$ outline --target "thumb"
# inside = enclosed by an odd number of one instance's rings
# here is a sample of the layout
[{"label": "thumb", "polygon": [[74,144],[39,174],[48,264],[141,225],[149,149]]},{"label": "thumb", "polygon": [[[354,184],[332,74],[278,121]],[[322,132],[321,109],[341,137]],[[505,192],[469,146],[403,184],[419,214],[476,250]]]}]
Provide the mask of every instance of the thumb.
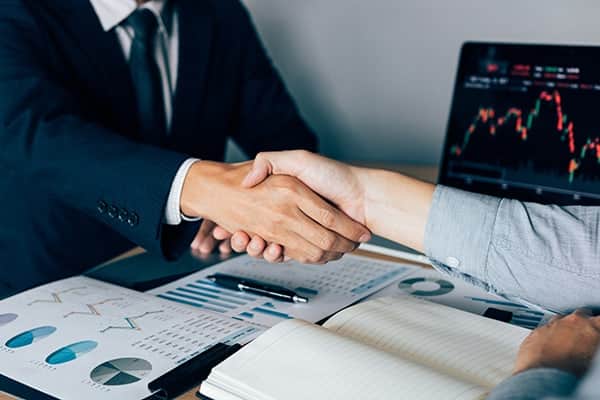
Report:
[{"label": "thumb", "polygon": [[272,167],[269,160],[266,157],[259,154],[254,161],[251,169],[242,182],[242,187],[249,188],[253,187],[257,185],[266,179],[272,172]]},{"label": "thumb", "polygon": [[243,180],[242,186],[248,188],[255,186],[265,180],[269,175],[276,174],[283,174],[298,177],[300,171],[302,167],[303,156],[308,155],[308,153],[301,150],[296,150],[292,151],[270,152],[259,153],[255,159],[251,170]]}]

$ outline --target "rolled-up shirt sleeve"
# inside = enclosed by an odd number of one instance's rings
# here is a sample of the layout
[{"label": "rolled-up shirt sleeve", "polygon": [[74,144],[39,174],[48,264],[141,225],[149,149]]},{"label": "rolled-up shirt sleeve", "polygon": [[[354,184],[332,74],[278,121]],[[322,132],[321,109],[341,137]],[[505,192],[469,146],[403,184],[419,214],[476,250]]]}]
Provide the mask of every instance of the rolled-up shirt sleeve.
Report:
[{"label": "rolled-up shirt sleeve", "polygon": [[460,277],[487,290],[512,299],[517,298],[553,311],[566,312],[585,306],[598,306],[600,302],[600,207],[542,205],[492,197],[463,191],[439,185],[435,191],[425,234],[425,248],[435,267],[443,272]]}]

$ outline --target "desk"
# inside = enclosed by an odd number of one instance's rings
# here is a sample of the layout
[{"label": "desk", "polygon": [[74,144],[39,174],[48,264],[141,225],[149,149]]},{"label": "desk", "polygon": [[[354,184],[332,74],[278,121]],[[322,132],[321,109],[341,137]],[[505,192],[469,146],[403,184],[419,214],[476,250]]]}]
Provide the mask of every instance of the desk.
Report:
[{"label": "desk", "polygon": [[[400,172],[410,176],[432,182],[435,182],[437,175],[438,167],[427,165],[402,165],[366,163],[356,163],[359,165],[376,168],[382,168]],[[383,260],[401,262],[427,268],[428,266],[384,255],[376,254],[360,250],[356,250],[355,254],[367,256]],[[144,251],[138,247],[110,261],[112,262],[136,255],[140,254]],[[198,388],[193,388],[178,398],[180,400],[197,400],[195,394]],[[14,400],[15,398],[7,394],[0,393],[0,400]]]}]

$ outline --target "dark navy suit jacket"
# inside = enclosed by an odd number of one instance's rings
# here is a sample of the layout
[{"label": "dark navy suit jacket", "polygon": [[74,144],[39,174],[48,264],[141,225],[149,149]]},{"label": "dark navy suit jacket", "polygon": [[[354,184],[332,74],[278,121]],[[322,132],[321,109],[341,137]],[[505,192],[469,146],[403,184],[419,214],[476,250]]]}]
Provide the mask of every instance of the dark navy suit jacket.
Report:
[{"label": "dark navy suit jacket", "polygon": [[237,0],[173,0],[178,8],[180,45],[178,76],[171,133],[162,148],[147,144],[138,132],[135,98],[129,71],[115,32],[104,32],[88,0],[0,0],[0,295],[18,291],[41,283],[79,273],[122,252],[136,244],[172,260],[186,249],[198,225],[186,223],[176,228],[163,225],[164,208],[172,181],[181,163],[190,156],[214,160],[222,160],[227,137],[232,137],[251,157],[260,151],[300,148],[315,149],[317,140],[303,122],[281,80],[264,51],[247,12]]}]

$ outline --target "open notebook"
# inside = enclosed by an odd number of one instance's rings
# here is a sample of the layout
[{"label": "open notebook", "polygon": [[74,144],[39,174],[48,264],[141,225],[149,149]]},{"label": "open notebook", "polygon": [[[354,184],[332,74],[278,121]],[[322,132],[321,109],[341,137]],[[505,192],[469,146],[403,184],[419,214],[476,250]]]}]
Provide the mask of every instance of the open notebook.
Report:
[{"label": "open notebook", "polygon": [[411,297],[398,299],[382,298],[351,307],[335,315],[322,327],[299,320],[289,320],[272,328],[234,355],[216,367],[201,387],[200,396],[216,400],[261,399],[393,399],[430,400],[454,399],[459,400],[482,399],[496,385],[510,375],[520,344],[530,331],[526,329]]}]

